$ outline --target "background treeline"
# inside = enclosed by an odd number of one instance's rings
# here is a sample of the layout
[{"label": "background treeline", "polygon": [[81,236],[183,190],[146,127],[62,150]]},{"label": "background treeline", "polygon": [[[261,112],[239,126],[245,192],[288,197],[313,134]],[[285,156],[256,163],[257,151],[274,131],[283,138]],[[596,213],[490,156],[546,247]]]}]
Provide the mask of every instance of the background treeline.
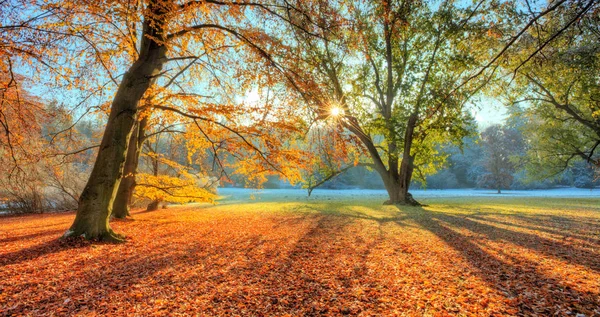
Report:
[{"label": "background treeline", "polygon": [[[410,188],[417,189],[464,189],[468,188],[501,190],[506,189],[518,190],[543,189],[562,187],[591,188],[598,186],[600,182],[592,165],[583,159],[575,159],[563,168],[550,175],[543,173],[535,166],[532,157],[531,139],[527,138],[525,134],[531,127],[527,122],[522,109],[517,108],[512,110],[508,119],[504,123],[475,128],[477,122],[472,122],[472,135],[464,138],[462,147],[449,143],[438,147],[438,156],[446,158],[443,167],[433,174],[425,177],[425,181],[414,180]],[[356,166],[322,184],[319,188],[334,189],[385,189],[384,185],[377,173],[363,166]],[[264,186],[268,188],[290,188],[289,184],[272,176]],[[239,184],[243,184],[243,179],[238,179]]]},{"label": "background treeline", "polygon": [[[600,185],[592,165],[582,159],[573,160],[569,165],[550,176],[538,171],[531,158],[531,142],[525,134],[530,127],[522,110],[516,107],[504,123],[477,128],[475,120],[471,124],[471,136],[464,137],[462,146],[450,143],[439,146],[437,155],[445,159],[443,167],[434,174],[425,177],[425,182],[417,180],[412,182],[412,189],[445,189],[478,188],[500,190],[507,189],[520,190],[564,187],[593,188]],[[81,120],[71,117],[63,106],[53,102],[46,106],[46,112],[52,114],[51,120],[40,120],[39,142],[44,144],[47,155],[20,166],[21,172],[10,178],[1,178],[0,198],[2,202],[0,209],[18,213],[71,210],[76,209],[78,199],[88,177],[102,130],[102,118]],[[192,171],[195,176],[195,185],[210,188],[214,193],[218,185],[225,187],[253,187],[246,176],[233,173],[231,169],[225,171],[230,178],[217,182],[217,175],[211,176],[211,170],[203,170],[202,166],[209,166],[210,157],[205,158],[207,164],[202,164],[202,156],[211,153],[190,153],[184,136],[185,124],[180,124],[178,128],[159,124],[150,132],[142,150],[139,169],[144,181],[155,180],[150,184],[141,183],[135,193],[132,204],[137,207],[157,208],[160,203],[180,203],[194,200],[190,198],[177,198],[177,194],[165,189],[182,177],[182,170]],[[325,189],[385,189],[381,179],[374,170],[359,165],[351,168],[319,186]],[[305,182],[292,185],[276,176],[270,176],[262,186],[266,188],[301,188],[310,186]],[[188,164],[188,155],[196,156],[195,164]]]}]

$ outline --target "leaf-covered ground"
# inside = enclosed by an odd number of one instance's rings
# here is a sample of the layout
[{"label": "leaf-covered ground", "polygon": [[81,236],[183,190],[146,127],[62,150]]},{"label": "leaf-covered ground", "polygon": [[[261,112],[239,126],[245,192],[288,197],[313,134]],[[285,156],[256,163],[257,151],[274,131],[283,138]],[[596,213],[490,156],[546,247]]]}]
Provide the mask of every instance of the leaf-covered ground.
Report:
[{"label": "leaf-covered ground", "polygon": [[14,216],[0,218],[0,315],[116,315],[285,316],[357,315],[362,316],[532,316],[600,316],[600,199],[471,198],[453,199],[428,199],[428,208],[381,206],[379,201],[342,202],[318,201],[225,203],[215,206],[176,207],[149,213],[135,212],[133,221],[112,222],[113,229],[130,237],[127,243],[118,245],[96,244],[80,241],[66,243],[57,239],[72,222],[74,214]]}]

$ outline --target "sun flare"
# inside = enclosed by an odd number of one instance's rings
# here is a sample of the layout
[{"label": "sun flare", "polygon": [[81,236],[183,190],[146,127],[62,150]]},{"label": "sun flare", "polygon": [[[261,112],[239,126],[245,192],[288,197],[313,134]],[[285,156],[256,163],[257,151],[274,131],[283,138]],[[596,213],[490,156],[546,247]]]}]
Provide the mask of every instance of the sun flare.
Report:
[{"label": "sun flare", "polygon": [[330,109],[330,113],[332,117],[340,117],[344,115],[344,110],[342,108],[338,107],[333,107]]}]

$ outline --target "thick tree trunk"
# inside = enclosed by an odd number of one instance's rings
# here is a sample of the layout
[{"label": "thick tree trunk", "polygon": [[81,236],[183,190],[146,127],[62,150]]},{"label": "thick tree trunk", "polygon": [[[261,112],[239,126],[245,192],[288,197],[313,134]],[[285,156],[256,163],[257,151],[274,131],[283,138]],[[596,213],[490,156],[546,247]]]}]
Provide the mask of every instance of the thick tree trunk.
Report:
[{"label": "thick tree trunk", "polygon": [[163,30],[165,9],[151,2],[148,7],[150,16],[145,18],[140,53],[138,59],[124,75],[111,106],[111,110],[95,163],[88,181],[80,197],[79,205],[74,223],[63,237],[82,236],[86,239],[102,240],[113,242],[123,241],[123,237],[114,233],[109,226],[109,219],[117,190],[120,184],[129,140],[136,118],[138,104],[141,99],[161,70],[165,59],[166,47],[159,43],[164,43],[165,35]]},{"label": "thick tree trunk", "polygon": [[421,204],[415,200],[409,192],[409,189],[412,178],[414,167],[414,156],[411,152],[414,129],[417,118],[416,114],[412,114],[408,121],[407,128],[405,135],[403,154],[399,170],[396,177],[393,175],[393,171],[388,172],[388,181],[384,182],[390,198],[390,200],[386,201],[386,204],[400,204],[416,206],[421,206]]},{"label": "thick tree trunk", "polygon": [[386,181],[384,181],[384,184],[388,193],[389,199],[383,204],[391,205],[395,205],[399,204],[403,205],[420,206],[422,205],[413,198],[412,194],[409,193],[409,188],[412,177],[412,171],[413,169],[412,164],[405,163],[405,160],[403,160],[398,177],[394,177],[387,173]]},{"label": "thick tree trunk", "polygon": [[130,215],[130,207],[132,203],[134,190],[135,190],[137,169],[139,164],[139,157],[141,152],[141,148],[144,141],[144,133],[147,122],[147,118],[143,118],[136,125],[129,141],[129,145],[123,173],[123,177],[119,186],[113,206],[112,218],[124,219]]}]

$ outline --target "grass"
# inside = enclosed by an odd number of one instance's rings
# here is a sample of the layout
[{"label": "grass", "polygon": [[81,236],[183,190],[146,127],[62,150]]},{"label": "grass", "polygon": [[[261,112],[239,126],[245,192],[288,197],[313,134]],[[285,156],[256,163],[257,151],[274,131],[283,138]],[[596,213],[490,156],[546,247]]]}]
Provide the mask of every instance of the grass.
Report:
[{"label": "grass", "polygon": [[73,221],[74,213],[1,217],[0,225],[0,315],[215,315],[267,316],[301,315],[422,316],[600,315],[600,199],[498,198],[427,199],[425,208],[384,206],[377,200],[266,202],[231,202],[213,206],[176,207],[149,213],[134,212],[135,221],[112,222],[113,229],[130,237],[128,243],[120,245],[93,244],[83,241],[66,243],[57,239]]}]

